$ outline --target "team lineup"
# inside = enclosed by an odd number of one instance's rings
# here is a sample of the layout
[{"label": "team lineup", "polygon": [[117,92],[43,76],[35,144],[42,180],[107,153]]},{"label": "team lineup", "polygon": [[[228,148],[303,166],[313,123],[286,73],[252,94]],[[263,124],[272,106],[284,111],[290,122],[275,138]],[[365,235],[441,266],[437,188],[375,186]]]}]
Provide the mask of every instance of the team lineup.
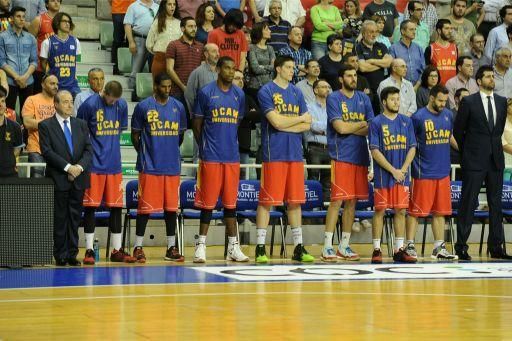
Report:
[{"label": "team lineup", "polygon": [[[328,150],[331,161],[331,202],[327,212],[324,246],[320,259],[326,262],[334,262],[339,259],[356,261],[361,257],[350,248],[350,237],[357,200],[368,200],[369,182],[373,181],[374,202],[372,263],[382,263],[381,239],[385,210],[393,210],[395,238],[393,261],[413,264],[417,260],[414,239],[419,218],[432,215],[434,239],[432,259],[456,260],[459,256],[450,254],[445,247],[444,235],[445,217],[452,214],[450,191],[450,146],[457,149],[457,142],[453,135],[453,113],[447,109],[448,91],[442,84],[430,90],[428,105],[409,117],[400,113],[400,91],[393,86],[382,89],[380,97],[382,114],[374,113],[369,97],[357,89],[357,71],[351,66],[345,65],[338,71],[341,89],[330,94],[326,101]],[[187,114],[183,105],[168,95],[173,81],[165,74],[160,74],[154,79],[153,95],[136,105],[131,122],[131,138],[137,153],[137,170],[139,174],[139,200],[133,256],[121,248],[122,177],[119,134],[128,127],[127,103],[121,98],[122,88],[116,81],[108,82],[103,93],[94,95],[85,101],[78,111],[78,117],[87,122],[94,153],[91,170],[91,188],[86,190],[84,198],[86,234],[86,250],[85,264],[93,264],[94,210],[99,207],[103,196],[105,206],[113,209],[114,217],[111,221],[113,244],[112,261],[144,263],[143,239],[150,214],[163,211],[168,244],[165,260],[182,262],[184,258],[176,245],[176,229],[180,175],[180,147],[187,124]],[[294,73],[294,60],[286,56],[279,56],[274,63],[276,78],[262,87],[258,93],[262,114],[262,145],[263,157],[259,198],[256,219],[257,242],[255,256],[256,263],[268,263],[265,241],[272,206],[285,205],[294,245],[292,260],[311,263],[315,259],[304,247],[301,224],[301,204],[305,203],[302,133],[311,129],[312,119],[301,91],[291,83]],[[240,249],[236,225],[237,196],[240,173],[240,159],[238,147],[238,125],[244,116],[245,98],[243,91],[232,83],[236,70],[235,62],[229,57],[221,57],[217,63],[218,79],[199,90],[191,113],[193,133],[199,149],[199,160],[195,206],[201,210],[199,231],[193,261],[197,263],[206,263],[206,239],[213,211],[221,198],[228,239],[227,260],[245,262],[250,260]],[[334,232],[342,206],[342,234],[336,251],[332,244]],[[477,80],[483,84],[493,74],[484,68]],[[371,158],[374,166],[369,170]]]}]

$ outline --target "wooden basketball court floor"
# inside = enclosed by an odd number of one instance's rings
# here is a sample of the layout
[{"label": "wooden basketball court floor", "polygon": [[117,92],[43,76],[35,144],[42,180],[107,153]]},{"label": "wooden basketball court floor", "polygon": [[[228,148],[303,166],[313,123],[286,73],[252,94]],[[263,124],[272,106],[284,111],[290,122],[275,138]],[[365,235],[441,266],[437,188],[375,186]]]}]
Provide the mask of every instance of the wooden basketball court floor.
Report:
[{"label": "wooden basketball court floor", "polygon": [[[162,260],[164,248],[146,248],[149,262],[145,265],[112,265],[104,261],[93,267],[70,268],[41,267],[19,270],[0,269],[0,340],[251,340],[313,340],[349,337],[353,339],[453,339],[458,340],[493,339],[504,340],[512,338],[512,263],[489,262],[487,258],[477,258],[471,263],[438,263],[427,257],[414,265],[394,264],[389,258],[381,265],[371,265],[367,257],[358,262],[329,264],[318,261],[311,265],[296,263],[275,257],[269,265],[258,266],[253,263],[238,264],[222,261],[222,247],[208,247],[208,263],[202,267],[191,263],[193,249],[187,248],[187,261],[179,266]],[[355,250],[367,256],[370,245],[355,245]],[[310,253],[318,255],[321,247],[310,247]],[[243,248],[247,254],[253,256],[254,248]]]}]

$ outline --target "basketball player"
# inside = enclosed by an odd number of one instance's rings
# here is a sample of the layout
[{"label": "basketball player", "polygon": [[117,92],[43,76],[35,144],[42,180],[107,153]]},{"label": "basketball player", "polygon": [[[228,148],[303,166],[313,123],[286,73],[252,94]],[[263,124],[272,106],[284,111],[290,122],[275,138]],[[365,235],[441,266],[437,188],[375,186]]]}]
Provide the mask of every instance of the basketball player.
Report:
[{"label": "basketball player", "polygon": [[193,111],[194,117],[193,130],[199,149],[199,166],[195,206],[201,209],[199,238],[196,244],[194,259],[194,263],[204,263],[206,259],[206,238],[211,218],[212,212],[217,203],[219,196],[221,196],[224,209],[224,216],[228,237],[227,260],[245,262],[250,259],[240,250],[236,228],[236,207],[240,169],[240,159],[238,147],[238,126],[243,117],[245,108],[245,96],[243,91],[238,87],[232,84],[237,65],[232,58],[225,56],[218,60],[217,64],[218,80],[208,84],[198,91]]},{"label": "basketball player", "polygon": [[41,46],[40,56],[42,68],[46,73],[55,75],[59,80],[59,90],[67,90],[75,97],[80,91],[76,77],[76,63],[81,53],[81,49],[79,39],[69,34],[75,27],[70,16],[63,12],[58,12],[53,19],[52,26],[55,34],[44,40]]},{"label": "basketball player", "polygon": [[137,169],[139,173],[138,205],[136,225],[136,237],[133,255],[139,263],[146,263],[146,257],[143,250],[143,240],[150,213],[164,212],[164,216],[168,246],[164,260],[183,262],[184,258],[176,246],[176,240],[175,233],[177,224],[178,194],[180,180],[181,164],[179,147],[183,139],[183,134],[187,127],[187,118],[185,110],[181,103],[168,95],[172,84],[171,78],[164,72],[155,77],[153,87],[154,95],[138,103],[134,110],[131,123],[131,134],[132,142],[138,154],[137,161]]},{"label": "basketball player", "polygon": [[449,91],[443,85],[436,85],[430,91],[428,105],[411,116],[417,141],[417,152],[412,164],[412,173],[411,198],[408,211],[406,236],[407,240],[406,252],[411,256],[417,257],[414,246],[414,237],[416,233],[418,217],[426,217],[432,213],[432,228],[435,240],[431,258],[441,260],[453,260],[459,258],[446,250],[444,238],[445,216],[451,215],[450,172],[451,168],[450,157],[450,142],[456,145],[452,133],[452,112],[446,108]]},{"label": "basketball player", "polygon": [[91,187],[85,191],[83,203],[84,209],[84,227],[86,246],[86,250],[83,264],[95,265],[95,254],[93,248],[95,225],[95,210],[103,204],[110,209],[109,226],[111,234],[111,242],[112,252],[110,258],[111,262],[123,262],[134,263],[136,259],[132,257],[121,248],[121,222],[123,202],[122,179],[120,144],[119,136],[123,130],[127,130],[128,120],[128,110],[126,101],[121,98],[123,89],[120,83],[116,81],[111,81],[106,84],[103,94],[95,94],[88,98],[79,108],[77,117],[87,121],[93,152],[93,159],[91,169]]},{"label": "basketball player", "polygon": [[382,263],[382,254],[380,246],[384,215],[386,209],[394,209],[394,226],[395,232],[394,261],[399,262],[411,263],[416,262],[416,258],[409,256],[404,249],[405,215],[409,200],[409,167],[414,158],[416,142],[411,118],[399,113],[400,93],[399,89],[394,87],[385,87],[381,93],[381,102],[384,112],[370,121],[369,136],[370,149],[374,162],[374,184],[375,188],[374,199],[375,214],[373,220],[373,246],[372,263],[377,264]]},{"label": "basketball player", "polygon": [[[359,260],[360,256],[350,248],[349,243],[355,212],[357,199],[368,199],[368,176],[369,156],[366,136],[368,132],[368,121],[374,118],[374,114],[369,97],[363,92],[357,90],[357,72],[355,68],[345,64],[338,72],[341,89],[330,94],[327,99],[327,114],[328,118],[327,133],[328,146],[331,159],[331,202],[327,212],[324,245],[321,259],[325,261],[336,261],[337,258],[354,261]],[[337,223],[340,207],[344,203],[342,222],[342,235],[336,254],[333,249],[332,244],[333,233]]]},{"label": "basketball player", "polygon": [[256,220],[257,232],[256,263],[268,263],[265,247],[266,229],[269,222],[271,207],[282,205],[286,201],[288,220],[292,230],[293,242],[295,247],[292,259],[301,262],[314,262],[314,257],[309,254],[303,246],[301,222],[301,204],[305,202],[303,153],[302,146],[302,133],[309,130],[311,125],[311,116],[307,111],[307,107],[301,91],[291,83],[294,73],[295,62],[291,56],[278,56],[273,64],[276,76],[274,80],[264,85],[258,92],[258,98],[263,116],[261,125],[262,129],[262,144],[263,156],[261,186]]}]

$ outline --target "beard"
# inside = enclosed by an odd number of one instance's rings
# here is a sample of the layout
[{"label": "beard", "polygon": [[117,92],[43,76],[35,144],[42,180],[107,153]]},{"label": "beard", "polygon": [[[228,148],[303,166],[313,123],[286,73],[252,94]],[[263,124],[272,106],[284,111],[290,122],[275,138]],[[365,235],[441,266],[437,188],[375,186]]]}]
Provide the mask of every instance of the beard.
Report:
[{"label": "beard", "polygon": [[348,83],[344,82],[343,84],[343,88],[350,91],[353,91],[357,89],[357,83],[353,82],[355,83]]},{"label": "beard", "polygon": [[393,114],[398,114],[399,110],[399,108],[391,108],[387,103],[385,106],[385,109],[389,112]]},{"label": "beard", "polygon": [[434,103],[433,102],[432,107],[436,113],[437,113],[441,112],[444,108],[445,107],[441,107]]}]

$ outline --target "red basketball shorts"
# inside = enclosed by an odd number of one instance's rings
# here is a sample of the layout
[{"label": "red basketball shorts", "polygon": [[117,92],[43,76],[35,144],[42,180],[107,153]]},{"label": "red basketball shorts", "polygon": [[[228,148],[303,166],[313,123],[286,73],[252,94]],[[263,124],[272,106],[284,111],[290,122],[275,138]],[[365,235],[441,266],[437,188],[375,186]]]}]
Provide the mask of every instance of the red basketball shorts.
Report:
[{"label": "red basketball shorts", "polygon": [[375,188],[374,199],[374,206],[376,210],[393,209],[400,209],[407,208],[409,204],[409,187],[397,184],[390,188]]},{"label": "red basketball shorts", "polygon": [[448,175],[444,178],[440,179],[413,179],[411,186],[411,199],[409,205],[409,215],[417,217],[424,217],[429,215],[430,213],[444,216],[451,215],[452,211],[451,202],[450,179]]},{"label": "red basketball shorts", "polygon": [[236,208],[240,170],[240,163],[221,163],[200,161],[197,179],[197,187],[194,205],[203,209],[214,209],[220,196],[224,207],[230,209]]},{"label": "red basketball shorts", "polygon": [[331,163],[331,201],[337,201],[355,199],[368,199],[368,169],[366,166],[362,166],[349,163],[332,160]]},{"label": "red basketball shorts", "polygon": [[303,162],[264,162],[262,166],[261,185],[259,197],[259,204],[266,206],[277,206],[281,205],[285,202],[289,204],[301,204],[305,202],[304,177],[304,166]]},{"label": "red basketball shorts", "polygon": [[137,212],[140,214],[148,214],[166,211],[174,212],[178,210],[178,201],[179,193],[180,175],[156,175],[141,173],[139,175],[138,200],[138,208]]},{"label": "red basketball shorts", "polygon": [[90,188],[86,189],[84,194],[83,205],[85,207],[100,207],[103,201],[104,207],[112,207],[114,208],[123,207],[123,200],[122,177],[122,173],[114,174],[101,174],[91,173],[90,178]]}]

